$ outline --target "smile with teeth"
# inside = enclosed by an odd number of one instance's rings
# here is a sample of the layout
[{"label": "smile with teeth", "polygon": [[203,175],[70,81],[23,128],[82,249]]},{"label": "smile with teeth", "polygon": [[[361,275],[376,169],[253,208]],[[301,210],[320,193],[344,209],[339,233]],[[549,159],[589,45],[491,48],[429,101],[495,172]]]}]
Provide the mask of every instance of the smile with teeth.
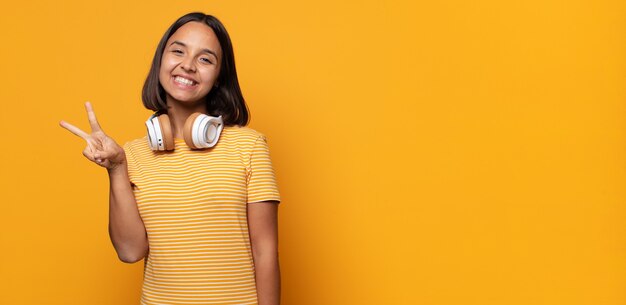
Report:
[{"label": "smile with teeth", "polygon": [[196,82],[182,77],[180,76],[176,76],[174,79],[174,81],[180,84],[182,84],[188,86],[192,86],[197,84]]}]

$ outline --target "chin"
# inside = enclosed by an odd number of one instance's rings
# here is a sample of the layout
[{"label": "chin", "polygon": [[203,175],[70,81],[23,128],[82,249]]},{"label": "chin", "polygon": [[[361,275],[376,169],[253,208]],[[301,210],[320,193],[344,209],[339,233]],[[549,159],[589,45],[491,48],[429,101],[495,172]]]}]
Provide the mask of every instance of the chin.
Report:
[{"label": "chin", "polygon": [[196,105],[201,102],[203,102],[203,99],[201,98],[185,96],[186,95],[180,96],[182,95],[169,95],[172,100],[179,103],[189,106]]}]

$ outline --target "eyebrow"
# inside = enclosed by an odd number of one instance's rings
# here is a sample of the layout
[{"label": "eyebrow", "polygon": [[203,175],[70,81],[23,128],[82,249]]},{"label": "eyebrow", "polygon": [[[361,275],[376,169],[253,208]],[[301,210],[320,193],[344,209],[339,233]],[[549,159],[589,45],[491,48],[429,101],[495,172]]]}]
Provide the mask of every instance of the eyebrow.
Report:
[{"label": "eyebrow", "polygon": [[[202,52],[208,53],[214,55],[216,59],[218,58],[217,54],[213,51],[209,49],[205,48],[206,49],[202,49]],[[184,47],[188,47],[183,42],[177,41],[173,41],[170,45],[176,44],[180,45]]]}]

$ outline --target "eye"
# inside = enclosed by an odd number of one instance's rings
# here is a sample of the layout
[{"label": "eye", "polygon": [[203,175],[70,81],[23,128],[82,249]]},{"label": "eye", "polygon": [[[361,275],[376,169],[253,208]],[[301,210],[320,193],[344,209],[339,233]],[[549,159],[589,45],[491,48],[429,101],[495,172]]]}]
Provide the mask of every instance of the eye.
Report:
[{"label": "eye", "polygon": [[202,58],[200,59],[204,61],[204,62],[212,64],[212,62],[207,58]]},{"label": "eye", "polygon": [[183,52],[180,50],[176,49],[171,52],[176,53],[182,54]]}]

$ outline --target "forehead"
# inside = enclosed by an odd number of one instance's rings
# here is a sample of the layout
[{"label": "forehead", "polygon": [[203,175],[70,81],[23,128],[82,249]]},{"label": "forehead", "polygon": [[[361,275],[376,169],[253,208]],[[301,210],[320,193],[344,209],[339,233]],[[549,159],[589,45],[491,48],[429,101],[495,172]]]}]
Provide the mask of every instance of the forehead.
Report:
[{"label": "forehead", "polygon": [[168,40],[167,47],[169,47],[175,40],[184,43],[187,48],[200,50],[206,48],[207,48],[217,53],[215,54],[221,55],[221,47],[218,39],[213,30],[207,25],[203,23],[193,21],[185,24],[176,30]]}]

